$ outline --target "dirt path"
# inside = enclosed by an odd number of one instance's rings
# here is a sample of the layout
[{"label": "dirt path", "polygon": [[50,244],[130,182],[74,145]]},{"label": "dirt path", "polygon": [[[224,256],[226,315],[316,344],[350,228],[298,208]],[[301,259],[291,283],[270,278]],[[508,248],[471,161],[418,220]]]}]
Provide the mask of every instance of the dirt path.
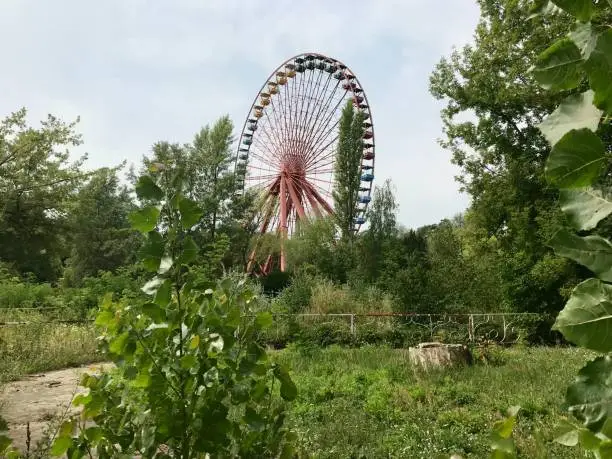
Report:
[{"label": "dirt path", "polygon": [[26,442],[26,425],[30,422],[31,444],[33,448],[42,437],[47,427],[67,410],[74,411],[70,404],[72,397],[83,390],[77,384],[83,372],[97,373],[102,368],[109,367],[109,364],[95,364],[81,367],[30,375],[22,380],[7,384],[0,391],[0,412],[9,424],[9,434],[18,448],[24,449]]}]

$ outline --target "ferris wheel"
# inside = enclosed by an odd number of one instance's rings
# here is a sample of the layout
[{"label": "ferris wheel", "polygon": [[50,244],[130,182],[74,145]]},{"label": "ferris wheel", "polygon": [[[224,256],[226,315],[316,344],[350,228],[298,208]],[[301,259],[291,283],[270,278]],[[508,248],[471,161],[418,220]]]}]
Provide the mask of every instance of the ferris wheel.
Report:
[{"label": "ferris wheel", "polygon": [[[375,146],[372,116],[366,95],[355,74],[340,61],[315,53],[305,53],[288,59],[272,72],[257,94],[246,118],[239,140],[235,166],[238,190],[243,193],[250,191],[256,194],[259,217],[259,235],[274,234],[280,238],[280,270],[285,271],[286,265],[283,241],[295,233],[300,223],[333,214],[334,166],[338,142],[340,118],[344,106],[350,101],[363,116],[363,149],[360,168],[354,172],[360,176],[359,192],[356,202],[354,225],[351,231],[357,232],[364,223],[367,207],[370,202],[374,175]],[[257,263],[257,245],[250,255],[247,268],[249,272],[256,270],[265,275],[271,271],[274,261],[271,253],[264,261]]]}]

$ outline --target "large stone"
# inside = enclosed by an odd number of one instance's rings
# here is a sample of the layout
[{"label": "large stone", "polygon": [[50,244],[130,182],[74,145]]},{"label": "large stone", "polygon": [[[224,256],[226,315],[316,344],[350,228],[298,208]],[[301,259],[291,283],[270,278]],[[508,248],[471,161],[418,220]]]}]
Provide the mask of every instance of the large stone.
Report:
[{"label": "large stone", "polygon": [[409,359],[412,365],[426,369],[451,366],[458,364],[472,364],[472,356],[467,346],[460,344],[447,344],[436,342],[430,342],[428,343],[421,343],[415,347],[409,347]]}]

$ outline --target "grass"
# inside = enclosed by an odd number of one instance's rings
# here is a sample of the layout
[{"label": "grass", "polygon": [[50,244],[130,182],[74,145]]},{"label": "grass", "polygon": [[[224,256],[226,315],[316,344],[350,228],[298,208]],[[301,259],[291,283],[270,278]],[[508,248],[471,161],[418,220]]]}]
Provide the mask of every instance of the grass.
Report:
[{"label": "grass", "polygon": [[429,458],[457,453],[466,458],[488,457],[489,445],[488,437],[493,424],[512,405],[522,406],[515,437],[522,457],[530,458],[537,457],[538,446],[532,433],[538,431],[549,449],[550,457],[582,457],[576,451],[551,443],[556,425],[564,415],[561,405],[565,389],[578,370],[592,354],[574,348],[516,348],[495,351],[494,364],[483,364],[428,373],[417,372],[409,365],[406,351],[377,347],[353,349],[330,347],[301,350],[293,347],[279,352],[276,358],[289,366],[299,390],[298,398],[291,408],[290,421],[297,430],[305,450],[321,458],[349,458],[392,457]]},{"label": "grass", "polygon": [[52,323],[33,323],[26,325],[20,325],[0,326],[0,384],[17,379],[24,375],[42,371],[47,371],[86,364],[100,360],[101,356],[97,351],[96,333],[93,326]]},{"label": "grass", "polygon": [[[565,414],[561,406],[565,389],[581,366],[593,355],[588,352],[573,348],[514,347],[506,349],[494,348],[486,353],[487,363],[426,373],[416,370],[409,364],[406,350],[375,346],[352,348],[332,346],[326,348],[290,346],[282,351],[274,351],[274,358],[288,365],[299,390],[298,398],[289,407],[289,423],[298,432],[302,448],[316,458],[370,458],[389,457],[430,458],[457,453],[466,458],[488,457],[490,432],[493,424],[512,405],[522,405],[515,436],[522,458],[538,457],[534,432],[539,432],[549,448],[549,457],[577,458],[581,457],[577,451],[550,443],[556,426]],[[32,324],[27,326],[0,326],[0,384],[20,377],[25,374],[79,365],[101,360],[96,350],[95,330],[90,325]]]}]

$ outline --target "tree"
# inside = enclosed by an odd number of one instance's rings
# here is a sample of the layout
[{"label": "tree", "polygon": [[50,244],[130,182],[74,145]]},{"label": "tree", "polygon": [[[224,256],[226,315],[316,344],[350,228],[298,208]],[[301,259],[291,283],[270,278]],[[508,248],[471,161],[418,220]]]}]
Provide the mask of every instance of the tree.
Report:
[{"label": "tree", "polygon": [[[476,30],[474,43],[441,60],[431,77],[431,93],[447,102],[442,114],[445,136],[441,143],[453,154],[453,162],[462,168],[460,184],[472,197],[471,216],[474,224],[486,230],[487,236],[495,237],[506,261],[503,277],[505,298],[515,309],[529,311],[558,311],[564,301],[559,288],[575,280],[576,268],[552,254],[546,244],[556,224],[563,221],[563,216],[555,205],[558,193],[546,184],[544,178],[544,162],[550,148],[536,127],[554,108],[565,94],[544,91],[535,81],[529,70],[538,53],[553,38],[567,33],[570,26],[563,15],[528,19],[530,2],[519,0],[480,0],[481,18]],[[541,285],[538,279],[543,269],[550,282]]]},{"label": "tree", "polygon": [[382,186],[375,188],[372,201],[367,212],[368,230],[360,237],[360,260],[359,264],[364,278],[367,282],[375,282],[380,276],[384,268],[391,242],[397,234],[396,217],[397,206],[390,179],[387,179]]},{"label": "tree", "polygon": [[134,254],[140,244],[140,239],[135,231],[131,230],[128,215],[135,207],[127,187],[120,185],[116,169],[103,168],[94,173],[87,184],[80,189],[70,215],[70,243],[72,250],[69,265],[72,276],[77,283],[87,276],[94,276],[100,271],[112,271],[135,260]]},{"label": "tree", "polygon": [[60,275],[63,260],[69,254],[64,243],[66,237],[68,209],[74,197],[74,191],[87,176],[80,170],[86,156],[70,163],[69,148],[79,146],[82,138],[75,131],[76,122],[66,124],[50,114],[38,129],[26,125],[26,110],[22,109],[10,115],[0,122],[0,241],[0,259],[11,264],[21,273],[32,273],[38,280],[49,281],[55,280]]},{"label": "tree", "polygon": [[233,173],[229,171],[233,158],[231,152],[233,124],[228,115],[218,119],[212,127],[207,125],[197,133],[192,144],[189,148],[189,159],[191,170],[189,175],[192,180],[190,194],[204,209],[204,224],[208,229],[210,240],[214,242],[219,218],[225,216],[223,207],[232,196],[234,192],[234,180]]},{"label": "tree", "polygon": [[334,167],[335,179],[333,195],[336,220],[344,239],[351,239],[354,233],[353,229],[355,224],[356,207],[360,184],[360,172],[361,159],[363,152],[364,118],[361,111],[355,111],[353,104],[349,101],[342,111],[339,127],[338,147]]}]

